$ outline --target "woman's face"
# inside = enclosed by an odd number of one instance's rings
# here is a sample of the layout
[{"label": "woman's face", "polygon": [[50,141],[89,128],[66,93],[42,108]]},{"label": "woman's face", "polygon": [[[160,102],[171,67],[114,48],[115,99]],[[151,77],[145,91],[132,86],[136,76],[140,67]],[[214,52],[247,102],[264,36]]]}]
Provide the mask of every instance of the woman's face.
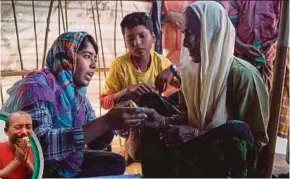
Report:
[{"label": "woman's face", "polygon": [[201,28],[200,21],[197,16],[194,12],[193,10],[188,8],[185,12],[186,20],[185,29],[183,30],[184,36],[184,47],[188,48],[189,53],[192,58],[193,62],[198,63],[202,62],[201,61],[200,50],[200,34]]},{"label": "woman's face", "polygon": [[88,39],[85,43],[85,48],[84,48],[80,51],[77,53],[76,66],[75,72],[73,77],[75,85],[79,87],[83,87],[88,86],[94,74],[96,67],[97,58],[97,54],[93,45]]}]

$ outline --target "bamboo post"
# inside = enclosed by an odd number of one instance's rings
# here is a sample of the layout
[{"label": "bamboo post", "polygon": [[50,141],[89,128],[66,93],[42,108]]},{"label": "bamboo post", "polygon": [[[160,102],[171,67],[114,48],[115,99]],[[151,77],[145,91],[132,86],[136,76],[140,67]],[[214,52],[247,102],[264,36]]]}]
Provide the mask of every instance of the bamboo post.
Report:
[{"label": "bamboo post", "polygon": [[47,19],[46,23],[47,21],[46,30],[44,44],[43,58],[42,61],[43,59],[42,64],[42,69],[44,66],[46,56],[47,44],[48,35],[50,28],[49,30],[50,21],[51,13],[53,5],[53,0],[51,0],[49,8],[48,17],[47,15]]},{"label": "bamboo post", "polygon": [[123,2],[124,1],[120,0],[121,11],[122,19],[124,18],[123,9]]},{"label": "bamboo post", "polygon": [[60,9],[61,11],[62,19],[63,31],[66,32],[65,24],[64,15],[63,11],[62,4],[61,0],[59,0]]},{"label": "bamboo post", "polygon": [[61,31],[61,27],[60,22],[61,21],[60,16],[60,0],[58,0],[58,31],[60,36]]},{"label": "bamboo post", "polygon": [[[18,76],[25,76],[29,73],[36,71],[34,70],[26,70],[22,71],[14,70],[3,70],[5,71],[1,71],[1,77],[5,77]],[[97,72],[108,72],[109,70],[109,68],[98,68],[94,71]]]},{"label": "bamboo post", "polygon": [[[14,18],[15,26],[17,41],[18,50],[20,61],[20,65],[22,71],[23,69],[23,63],[20,44],[19,34],[17,21],[16,12],[14,1],[15,0],[12,0],[12,4],[13,14]],[[22,78],[24,77],[23,75]]]},{"label": "bamboo post", "polygon": [[68,18],[67,11],[67,7],[68,3],[67,5],[67,0],[65,0],[65,12],[66,26],[66,32],[68,32]]},{"label": "bamboo post", "polygon": [[[93,15],[94,29],[96,41],[97,41],[98,38],[97,35],[96,22],[95,17],[93,4],[92,0],[91,0],[92,14]],[[100,75],[100,71],[98,72],[99,82],[98,80],[99,84],[99,92],[100,90],[101,81],[100,83],[101,79],[100,81],[101,78]],[[98,64],[98,69],[99,67],[99,53],[97,54]],[[101,117],[101,107],[99,107],[99,114]],[[96,7],[97,8],[98,8],[97,4]]]},{"label": "bamboo post", "polygon": [[97,33],[96,24],[95,17],[93,4],[92,0],[91,0],[91,4],[92,12],[94,27],[94,31],[96,40],[97,42]]},{"label": "bamboo post", "polygon": [[33,15],[34,29],[35,42],[36,50],[36,68],[38,71],[39,67],[39,63],[38,52],[38,48],[37,33],[36,27],[35,12],[35,7],[34,0],[32,0]]},{"label": "bamboo post", "polygon": [[[102,57],[103,65],[104,69],[106,67],[104,55],[103,44],[102,33],[100,21],[100,16],[98,6],[98,4],[96,10],[97,8],[97,17],[99,29],[100,40],[101,46]],[[106,79],[106,72],[104,72],[104,75]]]},{"label": "bamboo post", "polygon": [[[122,19],[124,18],[123,7],[123,2],[124,1],[120,0],[121,7],[121,11]],[[128,51],[127,47],[126,46],[125,39],[123,36],[123,40],[126,52]]]},{"label": "bamboo post", "polygon": [[286,58],[287,48],[289,44],[289,12],[290,10],[289,5],[289,1],[281,1],[282,4],[281,9],[280,19],[281,19],[279,27],[279,35],[277,49],[277,53],[275,61],[275,66],[273,82],[273,87],[271,95],[270,113],[270,117],[267,131],[269,138],[269,142],[265,149],[265,153],[264,157],[266,158],[265,166],[266,165],[264,177],[269,178],[271,177],[273,168],[274,159],[276,144],[278,125],[280,114],[282,96],[282,92],[285,75],[286,63]]},{"label": "bamboo post", "polygon": [[117,21],[117,16],[118,10],[117,5],[118,7],[118,1],[116,1],[115,4],[115,15],[114,30],[114,51],[115,59],[117,57],[117,53],[116,40],[116,35]]}]

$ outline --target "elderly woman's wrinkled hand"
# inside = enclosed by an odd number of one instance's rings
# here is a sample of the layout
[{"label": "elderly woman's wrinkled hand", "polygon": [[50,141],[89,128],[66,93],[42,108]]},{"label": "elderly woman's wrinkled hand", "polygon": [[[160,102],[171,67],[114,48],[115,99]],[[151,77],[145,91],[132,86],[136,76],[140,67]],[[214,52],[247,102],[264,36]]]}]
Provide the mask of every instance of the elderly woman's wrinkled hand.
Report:
[{"label": "elderly woman's wrinkled hand", "polygon": [[198,136],[199,130],[190,126],[184,125],[173,125],[168,128],[168,129],[161,132],[160,135],[160,139],[164,141],[165,145],[168,147],[179,147],[191,140]]},{"label": "elderly woman's wrinkled hand", "polygon": [[158,130],[164,128],[165,124],[165,120],[163,116],[162,116],[153,109],[149,108],[141,107],[143,108],[139,108],[142,112],[143,113],[147,116],[145,120],[143,121],[142,126],[143,127],[145,127]]}]

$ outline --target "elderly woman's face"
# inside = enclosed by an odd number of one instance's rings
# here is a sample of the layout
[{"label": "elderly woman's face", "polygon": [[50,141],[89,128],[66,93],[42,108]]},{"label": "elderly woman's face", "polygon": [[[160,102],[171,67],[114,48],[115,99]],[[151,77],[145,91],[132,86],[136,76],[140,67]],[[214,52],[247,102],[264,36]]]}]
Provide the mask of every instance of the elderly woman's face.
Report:
[{"label": "elderly woman's face", "polygon": [[85,48],[80,51],[77,53],[76,66],[75,72],[73,78],[74,78],[74,82],[76,86],[81,87],[88,86],[94,74],[96,67],[97,58],[97,54],[93,45],[90,41],[86,41],[85,44]]},{"label": "elderly woman's face", "polygon": [[188,50],[193,61],[197,63],[200,63],[201,59],[200,52],[200,33],[201,27],[200,22],[198,18],[195,13],[191,9],[187,9],[185,13],[186,17],[186,21],[185,28],[183,31],[184,35],[184,47],[188,48]]}]

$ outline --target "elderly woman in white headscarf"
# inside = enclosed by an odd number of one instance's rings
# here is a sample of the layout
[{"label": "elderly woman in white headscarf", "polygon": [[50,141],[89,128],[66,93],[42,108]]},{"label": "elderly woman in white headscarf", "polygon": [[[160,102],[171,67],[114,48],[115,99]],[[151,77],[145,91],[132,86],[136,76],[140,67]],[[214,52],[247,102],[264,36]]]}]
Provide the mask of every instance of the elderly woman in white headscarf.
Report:
[{"label": "elderly woman in white headscarf", "polygon": [[184,112],[170,117],[165,117],[159,114],[153,109],[143,109],[148,116],[145,123],[145,127],[141,132],[142,168],[144,177],[248,177],[253,175],[256,151],[260,150],[268,141],[266,130],[269,116],[268,94],[258,71],[250,63],[234,57],[235,30],[224,8],[216,2],[207,1],[203,2],[197,2],[187,7],[183,14],[185,24],[183,29],[184,35],[184,46],[188,49],[191,59],[183,58],[180,62],[180,74],[182,82],[180,104]]}]

